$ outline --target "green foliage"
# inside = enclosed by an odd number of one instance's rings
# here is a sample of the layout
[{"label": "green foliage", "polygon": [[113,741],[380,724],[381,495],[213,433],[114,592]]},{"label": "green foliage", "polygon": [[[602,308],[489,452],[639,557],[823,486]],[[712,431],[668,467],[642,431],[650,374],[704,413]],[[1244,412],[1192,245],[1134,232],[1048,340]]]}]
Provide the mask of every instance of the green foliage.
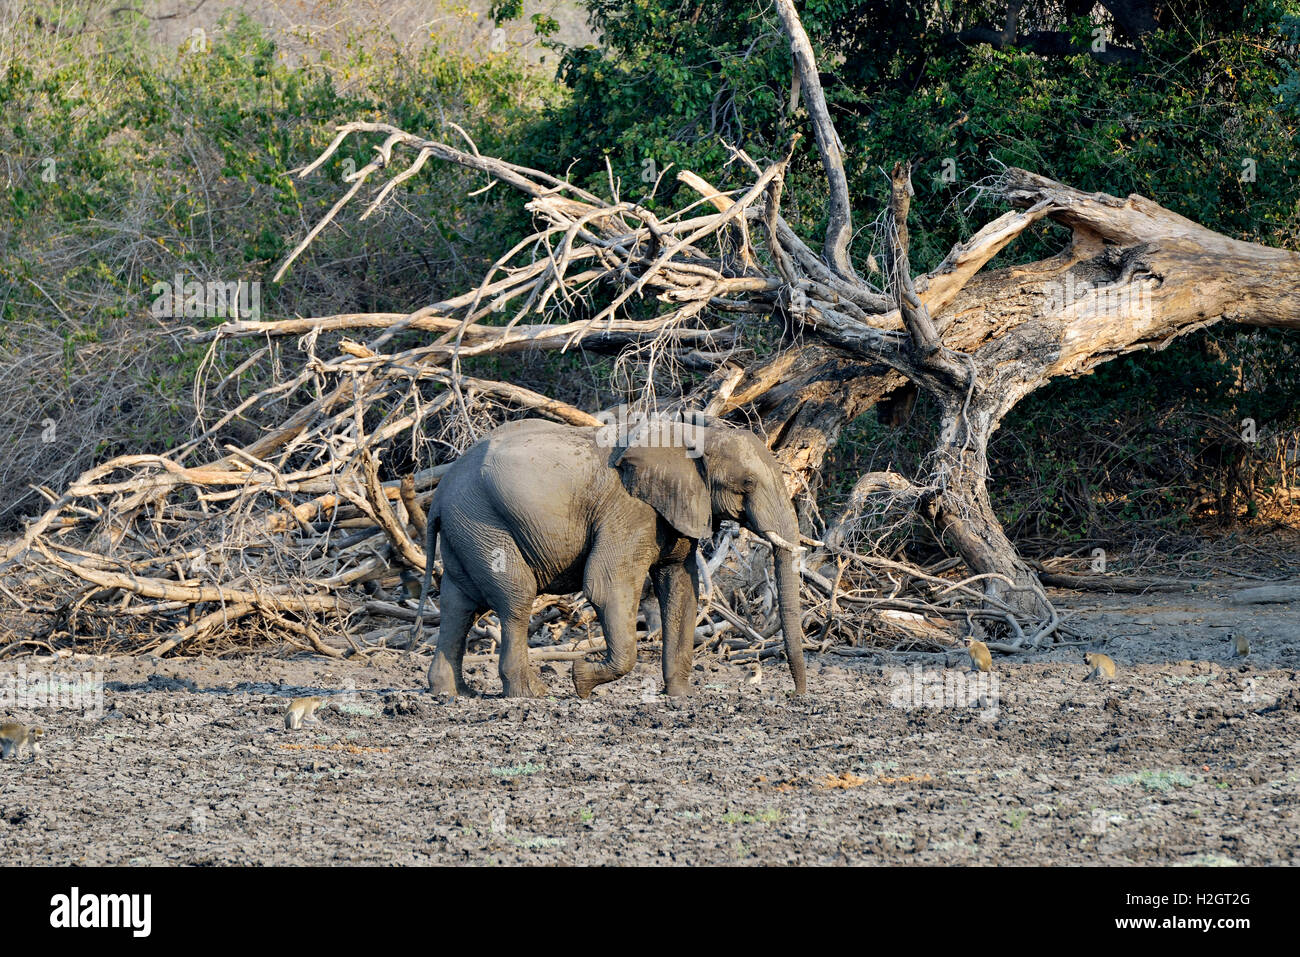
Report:
[{"label": "green foliage", "polygon": [[[958,27],[991,20],[999,5],[964,2],[936,5],[907,1],[826,0],[800,4],[801,16],[820,61],[827,98],[846,149],[856,220],[869,223],[885,195],[879,170],[902,158],[917,157],[913,261],[919,267],[931,265],[974,225],[955,208],[962,190],[1005,165],[1022,165],[1084,189],[1143,193],[1217,230],[1264,242],[1293,224],[1300,179],[1294,124],[1288,122],[1276,89],[1294,80],[1295,57],[1285,53],[1300,29],[1286,11],[1296,4],[1259,0],[1234,13],[1185,9],[1193,18],[1147,38],[1144,63],[1136,67],[1105,65],[1084,54],[1053,59],[1017,50],[955,44],[949,37]],[[744,169],[725,169],[729,146],[743,147],[755,157],[779,155],[794,130],[809,134],[802,111],[788,115],[792,58],[771,11],[721,0],[587,0],[592,19],[608,47],[566,48],[559,74],[574,95],[541,124],[528,145],[555,165],[569,164],[593,186],[604,182],[606,157],[623,183],[639,183],[646,158],[660,170],[674,162],[732,183],[746,181]],[[824,191],[812,136],[805,135],[797,150],[787,203],[820,217]],[[1256,181],[1242,181],[1242,159],[1257,160]],[[1081,19],[1074,29],[1090,41],[1093,24]],[[956,180],[944,180],[945,159],[956,165]],[[659,195],[666,205],[674,188],[665,181]]]},{"label": "green foliage", "polygon": [[[370,161],[370,141],[353,141],[312,177],[299,180],[292,171],[320,153],[341,121],[374,119],[452,139],[448,120],[462,126],[485,152],[507,152],[520,126],[561,93],[555,85],[506,54],[479,60],[433,43],[408,47],[377,27],[297,38],[290,53],[251,18],[231,13],[199,43],[186,39],[174,50],[157,49],[147,40],[147,21],[126,11],[106,17],[94,2],[30,2],[0,27],[0,49],[20,51],[0,71],[0,380],[25,394],[9,402],[0,430],[18,437],[12,448],[0,449],[0,526],[10,525],[31,494],[28,483],[60,486],[99,455],[166,450],[188,437],[194,415],[193,384],[207,347],[186,340],[187,326],[215,325],[224,318],[157,320],[150,313],[154,283],[182,280],[259,283],[265,318],[369,310],[402,311],[474,282],[521,219],[517,203],[467,195],[483,182],[461,171],[431,164],[383,215],[327,230],[281,286],[269,282],[294,240],[339,197],[341,175]],[[218,380],[260,344],[223,347],[210,374]],[[256,370],[243,377],[236,391],[249,395],[260,383]],[[46,417],[57,423],[54,443],[39,439]]]},{"label": "green foliage", "polygon": [[1258,481],[1268,484],[1262,457],[1272,447],[1241,442],[1241,422],[1252,418],[1264,436],[1294,426],[1300,407],[1300,371],[1294,334],[1283,330],[1245,331],[1227,328],[1192,335],[1182,348],[1124,358],[1102,366],[1088,381],[1057,380],[1011,414],[990,447],[1003,519],[1016,537],[1059,542],[1104,538],[1121,528],[1176,529],[1191,517],[1216,508],[1234,469],[1260,473]]},{"label": "green foliage", "polygon": [[1300,17],[1290,16],[1282,18],[1279,24],[1279,41],[1284,62],[1283,67],[1285,74],[1281,82],[1273,89],[1280,98],[1282,107],[1290,112],[1293,117],[1300,118],[1300,68],[1296,67],[1300,59]]}]

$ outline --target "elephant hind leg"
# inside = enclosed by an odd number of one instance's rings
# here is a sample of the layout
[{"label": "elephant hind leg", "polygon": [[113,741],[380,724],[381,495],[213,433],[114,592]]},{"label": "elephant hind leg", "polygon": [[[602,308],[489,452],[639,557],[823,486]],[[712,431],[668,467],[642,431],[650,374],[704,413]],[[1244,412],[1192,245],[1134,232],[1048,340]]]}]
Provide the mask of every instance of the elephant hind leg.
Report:
[{"label": "elephant hind leg", "polygon": [[435,694],[472,697],[478,695],[464,679],[463,662],[467,635],[477,615],[483,611],[455,581],[451,574],[444,575],[440,597],[440,625],[434,655],[428,671],[428,681],[431,692]]},{"label": "elephant hind leg", "polygon": [[[528,657],[528,631],[531,615],[526,611],[520,614],[501,615],[502,640],[499,661],[499,671],[505,697],[544,697],[547,693],[547,689],[538,676]],[[531,611],[531,599],[526,606]]]}]

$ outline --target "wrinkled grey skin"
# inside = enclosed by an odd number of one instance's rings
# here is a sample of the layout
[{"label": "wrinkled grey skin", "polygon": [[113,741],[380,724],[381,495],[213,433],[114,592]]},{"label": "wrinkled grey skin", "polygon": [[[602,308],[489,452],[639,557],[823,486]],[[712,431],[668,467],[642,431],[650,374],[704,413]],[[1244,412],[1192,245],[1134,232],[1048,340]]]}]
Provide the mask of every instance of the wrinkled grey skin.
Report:
[{"label": "wrinkled grey skin", "polygon": [[717,520],[732,519],[779,544],[773,547],[780,613],[796,692],[806,691],[796,555],[787,546],[798,542],[797,519],[776,461],[755,434],[723,427],[691,427],[689,449],[683,446],[605,448],[597,443],[597,431],[532,419],[503,424],[470,448],[443,477],[430,504],[420,616],[428,593],[436,543],[440,537],[444,569],[440,597],[441,625],[428,680],[432,693],[451,695],[473,695],[462,673],[466,636],[476,616],[493,609],[501,620],[500,674],[507,697],[539,696],[545,691],[527,659],[527,629],[536,595],[583,592],[598,614],[608,646],[603,658],[575,661],[572,675],[579,697],[587,697],[596,686],[628,674],[635,662],[635,623],[642,590],[648,574],[659,602],[663,629],[663,675],[667,695],[688,694],[699,586],[696,550],[698,540],[711,534]]}]

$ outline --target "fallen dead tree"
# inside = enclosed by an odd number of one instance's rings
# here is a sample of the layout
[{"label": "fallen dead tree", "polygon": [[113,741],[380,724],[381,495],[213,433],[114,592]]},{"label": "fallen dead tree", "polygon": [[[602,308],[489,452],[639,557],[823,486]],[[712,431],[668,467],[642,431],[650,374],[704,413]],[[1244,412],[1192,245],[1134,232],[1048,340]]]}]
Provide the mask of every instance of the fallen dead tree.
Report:
[{"label": "fallen dead tree", "polygon": [[[933,271],[915,276],[909,260],[910,169],[899,163],[890,174],[888,211],[876,233],[883,278],[878,285],[855,271],[850,206],[842,160],[812,51],[792,3],[777,0],[829,189],[828,228],[819,249],[800,238],[780,213],[784,177],[793,149],[763,166],[736,149],[752,180],[726,193],[689,170],[675,174],[696,198],[664,217],[610,188],[602,197],[548,173],[442,143],[380,123],[349,123],[299,176],[313,175],[350,136],[379,136],[372,161],[350,176],[351,187],[287,257],[277,280],[374,176],[386,176],[363,218],[433,159],[472,170],[525,196],[536,230],[499,257],[474,289],[407,314],[355,314],[226,324],[193,334],[211,349],[195,394],[218,397],[282,341],[295,343],[303,359],[268,388],[214,411],[197,436],[164,456],[121,456],[94,467],[60,493],[44,490],[50,505],[0,557],[5,594],[43,624],[10,648],[53,647],[92,637],[111,647],[160,653],[220,649],[236,621],[320,654],[353,654],[406,644],[410,576],[422,569],[423,510],[444,466],[391,475],[395,447],[438,448],[445,463],[501,418],[524,413],[595,426],[598,412],[466,370],[480,360],[516,353],[585,350],[648,369],[640,411],[701,410],[761,429],[786,469],[789,487],[809,507],[804,578],[812,645],[945,648],[958,631],[979,631],[1008,651],[1040,647],[1062,635],[1060,621],[1035,570],[1018,554],[992,510],[987,491],[989,437],[1019,400],[1056,377],[1081,375],[1121,353],[1162,348],[1182,334],[1217,321],[1300,327],[1300,254],[1225,238],[1145,199],[1084,193],[1028,171],[1011,169],[980,185],[977,198],[1011,207],[954,249]],[[917,387],[936,397],[940,435],[920,474],[873,473],[860,477],[848,509],[828,523],[817,517],[813,496],[824,457],[853,416]],[[704,647],[759,659],[771,650],[770,586],[754,568],[755,544],[727,537],[708,551],[727,574],[696,635]],[[926,570],[872,551],[854,536],[868,510],[924,521],[955,553],[955,560]],[[1050,259],[990,271],[984,268],[1022,233],[1047,219],[1070,229],[1070,241]],[[534,632],[567,654],[589,639],[581,603],[546,603],[534,615]],[[265,343],[218,383],[207,379],[223,350],[246,339]],[[231,425],[278,408],[287,412],[242,445],[227,441]],[[781,348],[758,359],[748,345],[763,325],[780,330]],[[477,634],[491,645],[490,621]]]}]

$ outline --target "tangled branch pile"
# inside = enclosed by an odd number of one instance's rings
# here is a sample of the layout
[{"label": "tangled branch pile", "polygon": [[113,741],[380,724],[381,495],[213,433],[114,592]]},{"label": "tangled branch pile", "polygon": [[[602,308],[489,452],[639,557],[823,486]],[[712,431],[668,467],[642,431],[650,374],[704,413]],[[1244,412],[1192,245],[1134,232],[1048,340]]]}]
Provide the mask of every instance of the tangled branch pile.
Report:
[{"label": "tangled branch pile", "polygon": [[[553,177],[412,136],[381,124],[349,124],[304,175],[311,173],[352,133],[387,133],[375,161],[357,172],[355,186],[289,258],[296,256],[372,173],[389,165],[396,145],[415,151],[414,162],[380,191],[367,213],[433,156],[483,171],[529,195],[539,231],[503,256],[477,289],[408,314],[357,314],[277,321],[233,321],[193,336],[210,344],[209,360],[230,339],[256,337],[269,343],[252,358],[266,360],[276,339],[296,336],[307,359],[300,370],[223,411],[194,439],[163,456],[119,456],[85,472],[60,495],[44,489],[50,506],[4,554],[6,591],[20,607],[43,616],[40,626],[5,649],[66,647],[88,639],[98,648],[139,653],[218,651],[263,633],[333,657],[406,644],[412,582],[422,567],[423,510],[444,466],[385,480],[380,478],[395,444],[428,434],[453,453],[515,409],[578,425],[599,425],[588,412],[516,385],[465,375],[459,366],[471,357],[540,350],[631,351],[646,361],[725,371],[689,397],[714,414],[739,405],[736,327],[711,328],[699,319],[705,307],[734,315],[769,313],[777,307],[783,281],[760,272],[748,230],[759,198],[769,196],[767,220],[783,237],[782,256],[813,266],[818,261],[775,213],[782,163],[760,172],[753,187],[733,202],[688,172],[680,179],[700,189],[703,198],[663,222],[638,204],[599,198]],[[772,611],[766,572],[731,575],[739,615],[721,598],[698,633],[715,648],[775,655],[775,619],[752,626],[749,611]],[[576,605],[544,599],[533,625],[559,642],[584,640],[592,617]],[[223,429],[248,415],[291,405],[314,395],[258,440],[240,447],[222,443]],[[618,317],[622,305],[648,292],[673,305],[667,313],[645,321]],[[524,315],[585,310],[591,317],[567,323],[522,324]],[[800,285],[833,312],[838,293],[818,280]],[[318,352],[329,333],[371,334],[369,342],[338,338],[333,356]],[[195,384],[202,396],[223,394],[251,359],[217,385]],[[417,332],[433,341],[391,352],[384,347]],[[745,558],[724,535],[713,562]],[[610,285],[622,290],[599,312],[589,304]],[[515,314],[503,326],[482,323],[507,309]],[[721,254],[707,255],[700,243],[717,238]],[[813,587],[827,583],[810,569]]]},{"label": "tangled branch pile", "polygon": [[[463,360],[515,352],[579,348],[716,371],[692,394],[675,398],[724,415],[763,392],[745,378],[776,386],[735,364],[739,334],[734,324],[711,328],[700,319],[705,308],[736,316],[779,313],[783,298],[802,295],[830,323],[889,306],[883,296],[849,295],[776,213],[784,162],[759,171],[753,186],[734,201],[689,172],[678,176],[702,197],[663,222],[638,204],[599,198],[553,177],[412,136],[381,124],[349,124],[304,175],[319,167],[349,134],[385,132],[376,160],[357,172],[355,186],[289,258],[291,262],[371,174],[390,165],[397,145],[414,151],[415,161],[380,190],[367,214],[432,156],[484,171],[526,193],[541,228],[501,258],[477,289],[408,314],[359,314],[276,321],[233,321],[193,336],[210,344],[210,361],[224,342],[253,336],[268,342],[252,359],[266,359],[275,340],[295,336],[306,358],[301,369],[219,414],[196,438],[165,455],[115,457],[80,476],[60,497],[45,489],[51,505],[5,553],[7,592],[21,607],[45,616],[35,632],[7,646],[55,648],[90,639],[100,648],[141,653],[217,651],[262,633],[335,657],[406,644],[414,579],[422,567],[424,508],[445,466],[382,480],[380,474],[397,443],[420,447],[422,434],[455,453],[511,411],[524,410],[576,425],[600,425],[600,420],[578,408],[513,384],[463,374]],[[841,569],[831,583],[810,562],[804,571],[819,645],[840,637],[864,645],[874,630],[861,614],[832,627],[841,608],[884,612],[874,623],[908,644],[945,642],[948,635],[917,613],[966,617],[950,600],[981,595],[895,562],[884,562],[912,584],[933,589],[935,603],[902,598],[900,582]],[[744,658],[778,654],[772,587],[765,571],[725,533],[711,558],[730,587],[704,614],[698,640]],[[572,653],[589,646],[590,609],[546,598],[533,624]],[[287,406],[314,395],[258,440],[240,447],[221,443],[222,429],[252,413]],[[760,270],[749,223],[759,219],[790,283]],[[671,305],[668,311],[648,321],[618,317],[620,306],[648,292]],[[589,313],[579,321],[528,325],[523,317],[550,309]],[[219,384],[196,383],[201,395],[221,395],[251,359]],[[413,333],[434,340],[392,352],[384,347]],[[591,301],[610,286],[622,290],[599,312]],[[508,310],[514,315],[501,326],[482,321]],[[328,335],[370,333],[368,343]],[[841,562],[864,560],[840,546]],[[975,612],[1013,622],[1006,611]],[[319,354],[327,336],[338,352]],[[715,256],[700,246],[715,239]],[[479,632],[492,639],[490,619]]]}]

